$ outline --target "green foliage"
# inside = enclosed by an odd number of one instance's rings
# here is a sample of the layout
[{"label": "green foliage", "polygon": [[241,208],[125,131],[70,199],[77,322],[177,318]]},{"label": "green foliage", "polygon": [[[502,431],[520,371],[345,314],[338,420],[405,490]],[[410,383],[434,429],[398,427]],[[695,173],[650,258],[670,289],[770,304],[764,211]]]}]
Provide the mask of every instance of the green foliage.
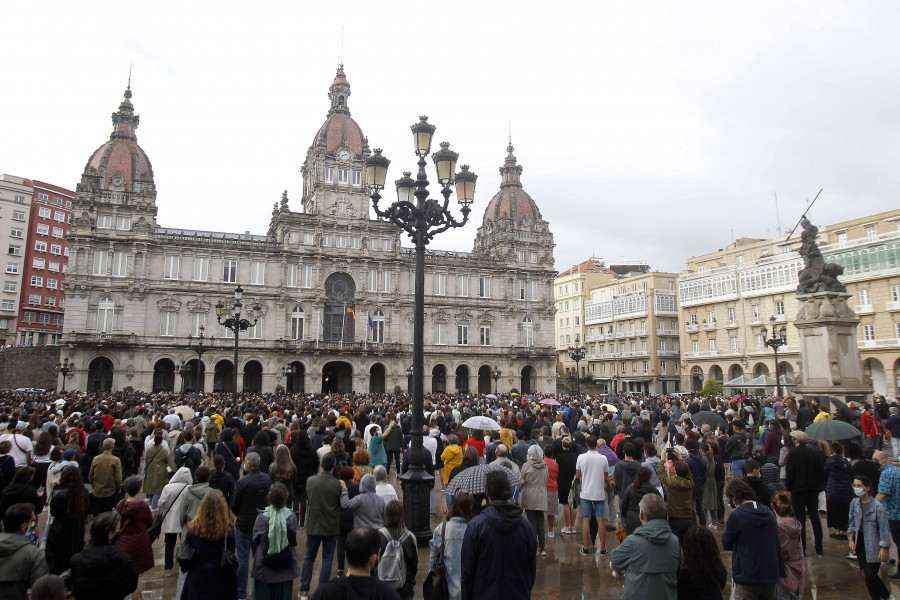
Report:
[{"label": "green foliage", "polygon": [[701,394],[706,395],[719,395],[723,393],[724,389],[722,383],[713,379],[709,379],[711,380],[707,380],[702,390],[701,389]]},{"label": "green foliage", "polygon": [[395,385],[393,389],[393,393],[396,395],[398,395],[402,394],[402,389],[399,385]]},{"label": "green foliage", "polygon": [[277,384],[275,390],[275,394],[277,395],[281,395],[285,394],[286,391],[284,386],[280,384]]}]

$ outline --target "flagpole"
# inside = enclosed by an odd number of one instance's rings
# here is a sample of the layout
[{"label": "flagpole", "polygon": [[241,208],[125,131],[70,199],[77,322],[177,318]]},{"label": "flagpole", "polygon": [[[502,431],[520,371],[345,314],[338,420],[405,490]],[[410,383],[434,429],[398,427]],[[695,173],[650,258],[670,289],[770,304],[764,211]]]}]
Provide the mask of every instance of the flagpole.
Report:
[{"label": "flagpole", "polygon": [[319,341],[319,335],[323,325],[321,316],[320,311],[322,309],[317,309],[317,316],[319,323],[319,327],[316,328],[316,347],[318,347]]},{"label": "flagpole", "polygon": [[342,317],[342,322],[341,333],[340,346],[342,350],[344,339],[344,335],[346,315],[346,309],[347,305],[345,301]]}]

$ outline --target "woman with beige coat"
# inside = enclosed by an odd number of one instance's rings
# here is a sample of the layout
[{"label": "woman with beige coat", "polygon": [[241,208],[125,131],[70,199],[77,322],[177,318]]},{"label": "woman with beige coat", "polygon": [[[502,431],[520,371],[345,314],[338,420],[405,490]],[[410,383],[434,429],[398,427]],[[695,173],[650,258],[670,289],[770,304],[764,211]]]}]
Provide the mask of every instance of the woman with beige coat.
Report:
[{"label": "woman with beige coat", "polygon": [[543,459],[545,454],[539,445],[535,444],[528,448],[526,463],[519,469],[524,482],[520,492],[520,506],[524,509],[527,519],[536,533],[538,541],[538,554],[546,557],[545,543],[544,514],[547,508],[547,486],[549,478],[549,472],[546,464]]}]

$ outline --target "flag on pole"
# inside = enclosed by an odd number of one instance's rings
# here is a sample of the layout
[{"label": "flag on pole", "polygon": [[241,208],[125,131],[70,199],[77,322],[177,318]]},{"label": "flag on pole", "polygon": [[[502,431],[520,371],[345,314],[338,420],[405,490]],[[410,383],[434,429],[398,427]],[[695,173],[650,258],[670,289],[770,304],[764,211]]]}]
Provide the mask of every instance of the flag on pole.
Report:
[{"label": "flag on pole", "polygon": [[324,321],[322,317],[321,312],[319,312],[319,318],[321,330],[324,332]]},{"label": "flag on pole", "polygon": [[346,310],[346,314],[355,320],[355,312],[353,308],[347,305]]},{"label": "flag on pole", "polygon": [[374,328],[374,324],[370,313],[368,316],[368,325],[370,329],[372,329]]}]

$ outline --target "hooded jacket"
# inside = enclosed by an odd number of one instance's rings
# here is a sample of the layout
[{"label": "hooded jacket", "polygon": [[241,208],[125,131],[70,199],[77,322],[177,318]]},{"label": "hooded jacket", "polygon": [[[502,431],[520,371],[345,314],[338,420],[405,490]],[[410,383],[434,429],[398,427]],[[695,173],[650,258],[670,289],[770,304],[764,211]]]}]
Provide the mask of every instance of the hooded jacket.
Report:
[{"label": "hooded jacket", "polygon": [[156,513],[163,516],[162,529],[162,534],[175,533],[180,533],[182,529],[180,521],[181,507],[188,494],[188,489],[193,483],[189,467],[180,467],[168,484],[163,488]]},{"label": "hooded jacket", "polygon": [[73,556],[71,562],[71,580],[76,598],[101,598],[111,600],[122,600],[137,588],[138,575],[131,557],[112,545],[88,548]]},{"label": "hooded jacket", "polygon": [[681,559],[680,545],[677,537],[672,533],[666,519],[654,519],[638,528],[613,550],[610,557],[612,569],[625,572],[625,576],[623,600],[636,599],[677,600],[677,582]]},{"label": "hooded jacket", "polygon": [[449,482],[451,472],[453,468],[461,463],[463,451],[459,445],[447,445],[440,457],[444,465],[442,474],[443,484],[446,486]]},{"label": "hooded jacket", "polygon": [[725,550],[732,551],[732,568],[733,580],[738,583],[776,584],[787,575],[780,541],[777,521],[773,512],[767,507],[755,501],[749,501],[742,504],[731,513],[726,523],[726,527],[722,537],[722,545]]},{"label": "hooded jacket", "polygon": [[692,500],[693,480],[690,474],[686,477],[669,477],[666,471],[666,463],[660,462],[657,466],[657,474],[666,492],[667,513],[670,518],[692,518]]},{"label": "hooded jacket", "polygon": [[125,524],[115,545],[120,550],[128,554],[132,559],[135,567],[139,574],[147,571],[153,567],[155,563],[153,553],[148,534],[148,529],[153,523],[153,517],[148,503],[141,499],[126,500],[122,499],[115,507],[120,516],[121,520]]},{"label": "hooded jacket", "polygon": [[536,458],[536,455],[532,454],[521,468],[520,472],[524,482],[521,488],[519,502],[521,507],[525,510],[536,510],[544,512],[547,508],[547,486],[549,478],[549,471],[546,464],[543,460],[543,452],[539,452],[541,458]]},{"label": "hooded jacket", "polygon": [[479,598],[503,598],[507,600],[529,600],[536,575],[536,536],[531,524],[522,518],[523,508],[509,501],[492,501],[485,510],[471,520],[464,534],[461,573],[461,600]]},{"label": "hooded jacket", "polygon": [[621,496],[621,503],[620,508],[622,520],[623,520],[628,534],[633,533],[637,528],[641,526],[639,504],[645,495],[650,494],[660,495],[658,491],[649,481],[638,487],[632,485],[625,489]]},{"label": "hooded jacket", "polygon": [[25,536],[14,533],[0,533],[0,598],[7,600],[27,600],[27,589],[40,577],[48,573],[48,568],[42,552],[35,546],[31,544]]},{"label": "hooded jacket", "polygon": [[785,563],[786,575],[781,581],[781,585],[785,587],[791,595],[801,596],[805,583],[805,571],[804,554],[801,539],[802,526],[796,519],[792,518],[777,518],[779,536]]},{"label": "hooded jacket", "polygon": [[185,490],[183,494],[184,498],[181,501],[181,507],[179,513],[179,524],[183,532],[186,533],[190,521],[195,517],[201,501],[205,495],[212,490],[208,482],[193,484]]},{"label": "hooded jacket", "polygon": [[377,484],[374,475],[368,473],[362,477],[359,486],[359,494],[351,499],[346,488],[342,488],[340,500],[341,508],[353,511],[354,515],[354,528],[370,527],[376,530],[384,526],[383,520],[385,505],[384,499],[376,493]]},{"label": "hooded jacket", "polygon": [[626,490],[633,484],[638,472],[642,465],[638,460],[620,460],[617,465],[613,475],[615,486],[615,492],[621,499]]}]

